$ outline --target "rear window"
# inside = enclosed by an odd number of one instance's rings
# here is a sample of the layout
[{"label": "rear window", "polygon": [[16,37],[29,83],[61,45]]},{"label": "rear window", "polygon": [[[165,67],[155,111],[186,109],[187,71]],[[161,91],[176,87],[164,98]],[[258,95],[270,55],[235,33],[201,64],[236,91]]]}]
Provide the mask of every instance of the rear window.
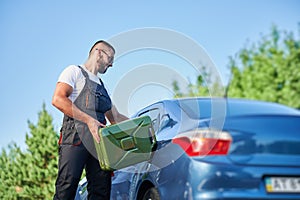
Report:
[{"label": "rear window", "polygon": [[231,99],[227,100],[223,99],[212,99],[214,100],[209,99],[182,99],[177,101],[178,104],[182,109],[190,118],[195,119],[200,119],[209,118],[213,115],[215,117],[221,117],[225,115],[227,116],[252,115],[258,115],[265,114],[263,115],[276,114],[286,114],[299,115],[300,113],[298,110],[282,105],[274,103],[256,101],[246,100]]},{"label": "rear window", "polygon": [[298,110],[279,104],[275,103],[267,102],[261,102],[257,101],[245,100],[241,101],[232,99],[234,100],[228,100],[228,114],[232,116],[241,115],[258,115],[260,114],[269,115],[284,114],[299,115],[300,113]]},{"label": "rear window", "polygon": [[206,100],[201,102],[197,99],[186,99],[182,100],[176,101],[181,108],[189,117],[193,119],[197,119],[210,118],[211,114],[211,102]]}]

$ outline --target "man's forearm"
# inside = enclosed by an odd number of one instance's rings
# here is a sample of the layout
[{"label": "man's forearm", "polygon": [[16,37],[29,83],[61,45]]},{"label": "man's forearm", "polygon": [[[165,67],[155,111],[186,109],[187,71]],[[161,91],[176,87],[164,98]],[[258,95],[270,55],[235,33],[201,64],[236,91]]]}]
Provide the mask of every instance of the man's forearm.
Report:
[{"label": "man's forearm", "polygon": [[87,114],[83,112],[74,104],[68,98],[64,99],[59,98],[52,100],[52,103],[55,107],[68,116],[85,123],[87,124],[88,120],[92,117]]}]

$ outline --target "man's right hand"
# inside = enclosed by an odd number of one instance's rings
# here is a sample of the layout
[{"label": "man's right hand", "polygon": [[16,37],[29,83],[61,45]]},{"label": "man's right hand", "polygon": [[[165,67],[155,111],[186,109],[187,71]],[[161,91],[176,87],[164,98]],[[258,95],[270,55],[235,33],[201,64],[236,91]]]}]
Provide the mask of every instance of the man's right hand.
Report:
[{"label": "man's right hand", "polygon": [[91,118],[93,119],[89,120],[87,124],[90,131],[93,137],[96,141],[98,143],[100,143],[100,138],[98,134],[98,132],[99,128],[104,127],[106,126],[95,119]]}]

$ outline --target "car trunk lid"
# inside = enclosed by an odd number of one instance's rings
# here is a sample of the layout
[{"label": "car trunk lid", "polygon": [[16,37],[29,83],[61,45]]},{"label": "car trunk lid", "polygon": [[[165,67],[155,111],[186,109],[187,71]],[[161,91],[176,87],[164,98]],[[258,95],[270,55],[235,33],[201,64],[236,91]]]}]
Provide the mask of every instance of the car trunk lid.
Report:
[{"label": "car trunk lid", "polygon": [[300,116],[284,115],[274,115],[276,116],[267,115],[263,116],[254,116],[232,117],[227,120],[224,125],[224,130],[228,131],[233,138],[228,157],[233,162],[237,164],[254,165],[290,166],[300,167]]}]

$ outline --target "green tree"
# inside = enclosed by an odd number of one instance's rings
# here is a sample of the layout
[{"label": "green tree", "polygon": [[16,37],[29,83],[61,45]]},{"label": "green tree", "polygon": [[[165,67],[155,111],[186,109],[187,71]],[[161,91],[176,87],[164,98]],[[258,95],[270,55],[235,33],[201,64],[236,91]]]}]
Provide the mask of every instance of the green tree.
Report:
[{"label": "green tree", "polygon": [[210,96],[208,97],[215,96],[223,96],[224,94],[224,90],[223,86],[218,83],[212,75],[209,69],[202,65],[201,70],[202,74],[197,76],[196,82],[194,83],[189,83],[187,88],[187,92],[186,93],[182,92],[181,88],[179,87],[178,83],[175,79],[172,84],[173,88],[174,96],[175,98],[186,97],[203,97]]},{"label": "green tree", "polygon": [[272,26],[271,32],[269,35],[263,36],[260,41],[248,47],[247,46],[241,49],[234,58],[230,56],[230,61],[229,66],[231,71],[232,77],[228,87],[228,96],[262,100],[281,103],[296,108],[300,108],[300,43],[299,39],[296,39],[293,33],[284,31],[279,31],[276,26]]},{"label": "green tree", "polygon": [[1,181],[0,190],[1,198],[6,199],[51,199],[54,193],[58,159],[58,144],[57,146],[58,135],[55,131],[52,122],[52,118],[45,109],[45,105],[43,105],[43,110],[38,114],[39,118],[36,125],[28,121],[30,134],[26,134],[26,143],[28,147],[26,151],[22,152],[19,147],[15,145],[10,148],[8,153],[4,150],[2,151],[0,159],[1,173]]},{"label": "green tree", "polygon": [[22,176],[20,167],[17,162],[21,159],[21,151],[19,147],[14,143],[12,143],[12,144],[8,146],[8,151],[4,149],[2,151],[0,157],[0,165],[1,169],[0,174],[0,193],[1,199],[19,199],[18,194],[21,190],[20,186],[21,184]]}]

